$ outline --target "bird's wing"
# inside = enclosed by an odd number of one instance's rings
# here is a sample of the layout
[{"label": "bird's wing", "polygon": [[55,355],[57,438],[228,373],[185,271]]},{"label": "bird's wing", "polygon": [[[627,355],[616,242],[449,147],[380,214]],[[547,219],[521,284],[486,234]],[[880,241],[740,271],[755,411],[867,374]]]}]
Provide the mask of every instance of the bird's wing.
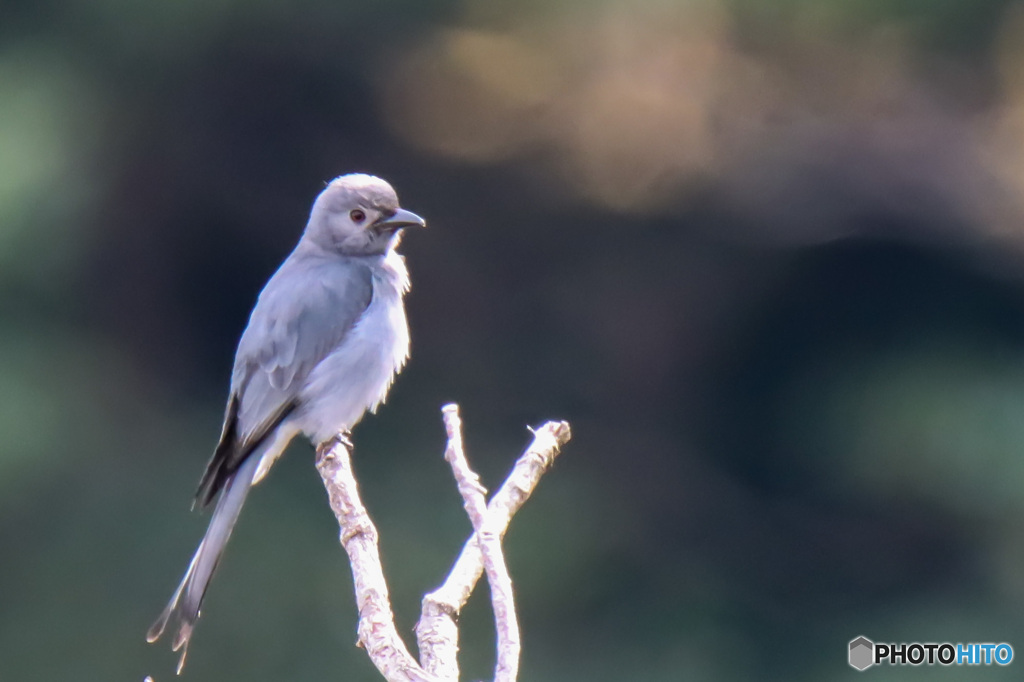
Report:
[{"label": "bird's wing", "polygon": [[214,497],[226,479],[298,405],[298,393],[311,370],[339,345],[367,308],[372,297],[372,272],[366,264],[353,260],[301,260],[294,257],[285,262],[263,289],[240,341],[236,355],[229,399],[220,441],[199,485],[196,499],[205,505]]}]

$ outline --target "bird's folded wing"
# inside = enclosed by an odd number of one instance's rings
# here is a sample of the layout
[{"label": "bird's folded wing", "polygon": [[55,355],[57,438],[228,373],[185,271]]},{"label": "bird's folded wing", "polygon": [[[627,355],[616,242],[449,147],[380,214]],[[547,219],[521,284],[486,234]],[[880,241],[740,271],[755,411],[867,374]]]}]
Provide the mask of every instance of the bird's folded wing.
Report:
[{"label": "bird's folded wing", "polygon": [[228,477],[298,405],[299,392],[312,369],[343,342],[346,335],[359,320],[371,301],[373,286],[370,266],[355,259],[306,260],[294,258],[294,253],[270,280],[262,292],[238,347],[231,384],[231,391],[220,441],[200,483],[197,498],[204,506],[212,499]]}]

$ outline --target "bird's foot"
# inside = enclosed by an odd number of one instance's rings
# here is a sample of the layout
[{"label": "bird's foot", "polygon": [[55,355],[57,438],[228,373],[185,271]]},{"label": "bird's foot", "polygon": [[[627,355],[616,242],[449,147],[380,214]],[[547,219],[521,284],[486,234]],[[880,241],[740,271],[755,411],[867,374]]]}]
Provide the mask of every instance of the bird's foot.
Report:
[{"label": "bird's foot", "polygon": [[329,452],[336,442],[346,449],[351,456],[354,447],[351,438],[351,432],[347,430],[338,433],[333,437],[323,442],[316,447],[316,462],[318,465]]}]

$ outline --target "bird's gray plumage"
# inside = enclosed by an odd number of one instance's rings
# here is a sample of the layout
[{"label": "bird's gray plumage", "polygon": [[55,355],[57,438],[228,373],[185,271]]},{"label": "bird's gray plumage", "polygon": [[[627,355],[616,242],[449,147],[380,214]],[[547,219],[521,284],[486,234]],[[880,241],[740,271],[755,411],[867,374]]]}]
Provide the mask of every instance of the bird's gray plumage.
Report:
[{"label": "bird's gray plumage", "polygon": [[302,432],[317,444],[353,427],[367,410],[374,410],[384,398],[395,374],[407,359],[409,340],[402,297],[410,285],[402,257],[394,251],[402,227],[425,224],[418,216],[399,208],[394,190],[382,179],[364,175],[349,175],[334,179],[315,201],[302,239],[262,290],[237,349],[221,437],[199,485],[196,500],[204,506],[220,493],[207,531],[173,597],[146,637],[151,641],[158,639],[175,616],[179,625],[171,647],[182,650],[178,671],[183,666],[188,643],[206,590],[251,485],[259,481],[294,436]]}]

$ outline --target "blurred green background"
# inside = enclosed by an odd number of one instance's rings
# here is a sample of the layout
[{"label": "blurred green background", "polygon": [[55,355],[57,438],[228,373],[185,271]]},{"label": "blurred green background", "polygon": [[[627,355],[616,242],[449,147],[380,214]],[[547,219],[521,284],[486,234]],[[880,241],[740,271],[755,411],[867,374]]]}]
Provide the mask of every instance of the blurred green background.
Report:
[{"label": "blurred green background", "polygon": [[[461,402],[471,460],[494,487],[529,439],[524,426],[555,418],[571,420],[575,440],[514,523],[506,541],[523,631],[522,680],[848,680],[859,674],[846,664],[846,642],[861,634],[877,641],[1007,642],[1024,651],[1024,6],[1004,0],[413,1],[261,0],[4,0],[0,19],[0,680],[171,680],[176,656],[143,640],[201,537],[207,517],[189,513],[190,496],[218,434],[234,347],[259,289],[294,243],[323,182],[348,171],[381,174],[432,227],[403,244],[415,283],[408,300],[414,354],[384,408],[355,431],[357,473],[377,523],[401,631],[410,637],[422,594],[440,583],[469,528],[442,456],[441,404]],[[252,496],[209,594],[185,672],[186,680],[378,680],[356,640],[350,575],[308,444],[298,444]],[[494,652],[487,590],[477,592],[462,620],[464,679],[488,677]],[[873,680],[1019,678],[1018,660],[1007,669],[874,668]]]}]

